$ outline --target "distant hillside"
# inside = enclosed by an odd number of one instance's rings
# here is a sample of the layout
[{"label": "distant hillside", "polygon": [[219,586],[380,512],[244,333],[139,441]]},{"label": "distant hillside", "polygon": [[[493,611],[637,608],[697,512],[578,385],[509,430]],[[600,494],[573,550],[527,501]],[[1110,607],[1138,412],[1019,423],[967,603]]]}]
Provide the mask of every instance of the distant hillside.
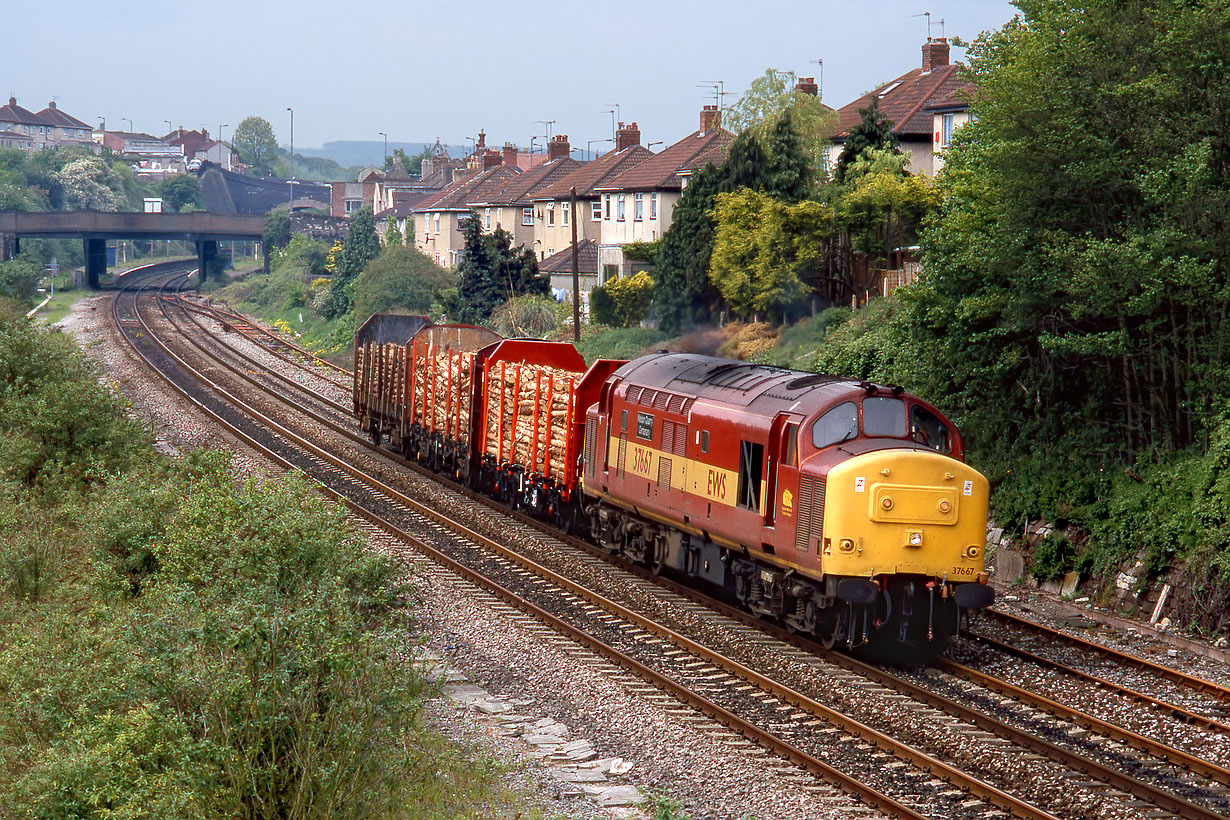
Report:
[{"label": "distant hillside", "polygon": [[[375,141],[333,141],[325,143],[321,148],[296,148],[296,153],[305,156],[323,157],[333,160],[343,167],[374,165],[378,167],[383,165],[384,149],[383,139]],[[430,143],[410,143],[389,141],[388,150],[391,155],[399,147],[409,156],[413,156],[434,145],[434,141]],[[469,147],[445,146],[453,157],[463,156],[469,152]]]}]

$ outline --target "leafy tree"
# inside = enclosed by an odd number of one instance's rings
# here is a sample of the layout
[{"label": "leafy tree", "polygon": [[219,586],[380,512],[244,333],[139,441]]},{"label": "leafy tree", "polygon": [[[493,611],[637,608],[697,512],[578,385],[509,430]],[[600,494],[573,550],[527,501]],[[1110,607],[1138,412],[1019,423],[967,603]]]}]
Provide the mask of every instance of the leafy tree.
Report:
[{"label": "leafy tree", "polygon": [[781,113],[765,136],[768,158],[765,171],[765,189],[784,201],[795,202],[807,198],[811,191],[815,168],[803,151],[803,144],[794,125],[795,109],[789,107]]},{"label": "leafy tree", "polygon": [[291,240],[291,223],[289,211],[279,208],[271,212],[267,218],[262,235],[262,242],[269,253],[287,246]]},{"label": "leafy tree", "polygon": [[404,245],[404,238],[395,217],[390,216],[387,221],[384,241],[386,247],[397,247]]},{"label": "leafy tree", "polygon": [[670,334],[707,318],[719,296],[709,281],[708,272],[714,226],[710,214],[714,195],[720,191],[723,180],[721,172],[714,165],[707,165],[697,171],[675,207],[670,228],[664,233],[655,271],[655,286],[654,301],[660,326]]},{"label": "leafy tree", "polygon": [[894,124],[887,120],[878,107],[878,101],[874,96],[868,108],[860,110],[861,120],[851,131],[844,144],[835,168],[834,177],[837,182],[842,182],[848,167],[869,148],[883,149],[888,148],[895,150],[899,148],[899,140],[892,130]]},{"label": "leafy tree", "polygon": [[366,266],[355,285],[354,317],[356,325],[360,325],[375,313],[393,313],[432,314],[446,301],[449,290],[456,287],[457,278],[455,274],[440,267],[425,255],[413,248],[399,245],[387,248],[384,253]]},{"label": "leafy tree", "polygon": [[277,141],[271,124],[260,116],[251,116],[242,120],[235,128],[231,144],[238,155],[240,162],[259,172],[266,173],[271,171],[279,153]]},{"label": "leafy tree", "polygon": [[328,315],[336,317],[350,312],[354,302],[354,284],[366,266],[380,255],[382,248],[375,230],[371,208],[364,207],[350,217],[350,229],[337,262],[337,270],[333,275],[330,288],[331,302]]},{"label": "leafy tree", "polygon": [[54,174],[63,192],[63,206],[67,210],[117,211],[127,204],[128,198],[122,177],[108,164],[98,157],[82,157],[71,161]]},{"label": "leafy tree", "polygon": [[849,233],[852,249],[876,259],[887,260],[894,249],[916,244],[922,219],[939,205],[938,188],[930,177],[920,174],[907,174],[904,168],[908,158],[898,150],[868,148],[847,168],[844,185],[838,186],[835,204],[840,223]]},{"label": "leafy tree", "polygon": [[202,203],[199,182],[196,176],[192,174],[177,174],[166,178],[159,185],[159,192],[171,211],[179,212],[185,209],[201,209]]},{"label": "leafy tree", "polygon": [[0,297],[27,303],[32,302],[37,292],[38,283],[41,277],[41,268],[25,257],[23,248],[23,258],[14,259],[0,264]]},{"label": "leafy tree", "polygon": [[642,271],[633,276],[608,280],[604,285],[593,289],[590,294],[590,305],[593,318],[597,323],[620,328],[632,327],[640,324],[647,316],[651,306],[654,289],[653,279],[646,272]]},{"label": "leafy tree", "polygon": [[787,82],[788,75],[769,68],[764,75],[754,80],[737,102],[723,113],[726,127],[738,135],[750,131],[765,143],[782,138],[773,136],[773,132],[780,127],[783,116],[789,115],[789,124],[808,169],[808,184],[812,183],[812,178],[823,166],[823,155],[828,140],[824,137],[835,114],[823,104],[819,97],[790,88]]},{"label": "leafy tree", "polygon": [[728,305],[739,315],[750,319],[764,314],[780,319],[807,294],[799,275],[814,272],[822,263],[824,242],[834,229],[830,210],[818,202],[806,201],[795,204],[783,202],[764,193],[745,188],[732,193],[721,193],[716,196],[713,215],[717,228],[711,258],[711,280]]},{"label": "leafy tree", "polygon": [[452,312],[463,322],[480,323],[487,321],[496,307],[514,297],[524,295],[546,295],[550,290],[549,279],[539,273],[533,252],[523,247],[512,248],[510,234],[500,227],[490,234],[483,233],[478,215],[471,211],[463,227],[463,254],[458,267],[458,290]]}]

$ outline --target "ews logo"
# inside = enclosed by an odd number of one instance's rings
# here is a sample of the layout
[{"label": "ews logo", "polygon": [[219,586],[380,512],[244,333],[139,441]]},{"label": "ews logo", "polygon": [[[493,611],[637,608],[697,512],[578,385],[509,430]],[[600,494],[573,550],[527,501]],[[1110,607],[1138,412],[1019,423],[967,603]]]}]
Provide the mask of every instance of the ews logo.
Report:
[{"label": "ews logo", "polygon": [[718,500],[725,500],[726,494],[726,473],[712,469],[708,469],[707,492],[708,497]]}]

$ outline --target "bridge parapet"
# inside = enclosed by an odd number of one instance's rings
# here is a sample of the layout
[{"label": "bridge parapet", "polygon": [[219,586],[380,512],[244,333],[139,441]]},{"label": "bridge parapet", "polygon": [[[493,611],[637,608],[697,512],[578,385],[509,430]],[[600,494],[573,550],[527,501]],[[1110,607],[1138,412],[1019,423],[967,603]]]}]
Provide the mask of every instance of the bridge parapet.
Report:
[{"label": "bridge parapet", "polygon": [[205,212],[175,213],[104,212],[95,211],[33,212],[0,211],[0,234],[32,238],[143,238],[182,239],[191,241],[216,240],[259,241],[264,228],[265,216],[214,214]]}]

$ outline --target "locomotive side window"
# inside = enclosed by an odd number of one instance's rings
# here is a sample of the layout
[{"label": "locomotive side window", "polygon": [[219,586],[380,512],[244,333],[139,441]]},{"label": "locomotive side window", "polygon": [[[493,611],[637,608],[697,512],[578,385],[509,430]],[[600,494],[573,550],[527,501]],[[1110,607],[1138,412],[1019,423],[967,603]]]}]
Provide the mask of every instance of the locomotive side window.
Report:
[{"label": "locomotive side window", "polygon": [[709,443],[709,431],[701,431],[700,435],[701,453],[708,453]]},{"label": "locomotive side window", "polygon": [[877,437],[893,437],[902,438],[907,436],[907,420],[904,400],[887,397],[869,397],[863,401],[863,429],[865,435]]},{"label": "locomotive side window", "polygon": [[760,492],[763,470],[764,445],[744,440],[740,442],[740,458],[739,481],[737,500],[738,506],[751,510],[759,510]]},{"label": "locomotive side window", "polygon": [[931,411],[919,405],[914,405],[910,412],[910,437],[914,441],[944,454],[950,453],[952,449],[952,437],[949,428]]},{"label": "locomotive side window", "polygon": [[856,437],[858,433],[858,425],[857,406],[852,402],[845,402],[831,409],[815,422],[812,428],[812,436],[814,447],[823,448]]},{"label": "locomotive side window", "polygon": [[621,411],[621,431],[627,431],[628,415],[628,411],[625,409]]}]

